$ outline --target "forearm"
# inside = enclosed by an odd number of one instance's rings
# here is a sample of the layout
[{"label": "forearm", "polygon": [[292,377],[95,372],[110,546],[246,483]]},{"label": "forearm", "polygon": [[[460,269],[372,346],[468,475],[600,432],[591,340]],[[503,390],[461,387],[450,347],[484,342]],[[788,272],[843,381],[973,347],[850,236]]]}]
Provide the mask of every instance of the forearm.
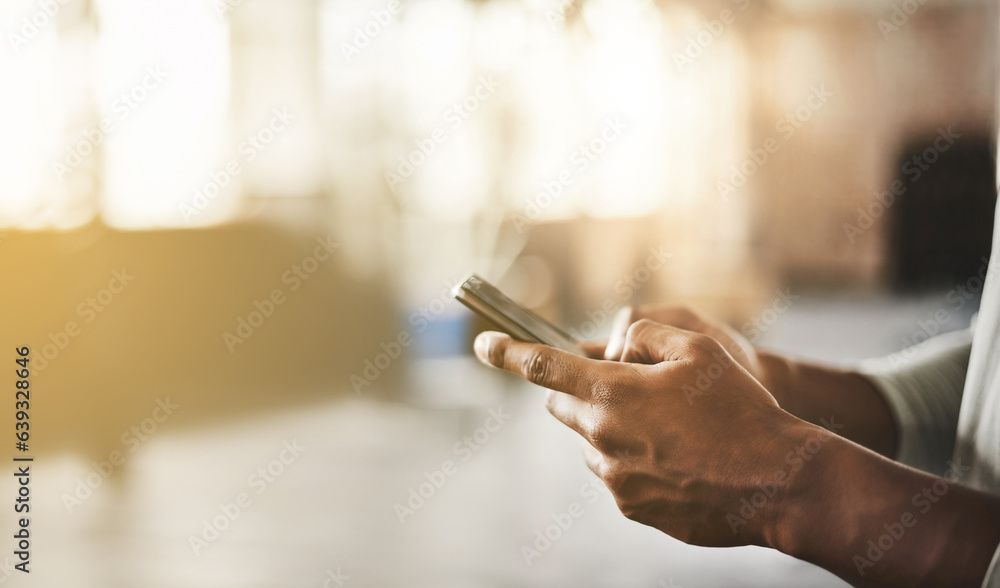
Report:
[{"label": "forearm", "polygon": [[894,457],[896,449],[896,437],[895,426],[888,406],[877,389],[864,377],[856,373],[798,362],[772,353],[760,352],[759,357],[768,376],[768,382],[763,382],[784,410],[805,421],[815,424],[832,419],[843,427],[836,431],[844,437],[887,457]]},{"label": "forearm", "polygon": [[[844,439],[832,438],[791,479],[778,503],[767,543],[792,556],[820,565],[856,586],[980,586],[1000,538],[1000,498],[961,486],[961,464],[952,466],[959,483],[928,475],[883,458]],[[806,438],[817,433],[814,426],[802,424],[792,438]]]}]

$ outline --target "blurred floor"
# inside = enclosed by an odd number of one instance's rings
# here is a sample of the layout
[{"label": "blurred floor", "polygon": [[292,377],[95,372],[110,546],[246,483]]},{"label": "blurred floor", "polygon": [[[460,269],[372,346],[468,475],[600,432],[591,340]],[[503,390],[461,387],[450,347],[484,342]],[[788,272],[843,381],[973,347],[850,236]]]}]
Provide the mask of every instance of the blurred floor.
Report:
[{"label": "blurred floor", "polygon": [[[389,404],[351,395],[330,401],[183,432],[168,420],[107,480],[68,514],[64,495],[94,470],[70,456],[45,456],[35,464],[32,574],[0,578],[13,586],[148,587],[335,586],[338,570],[344,586],[465,588],[476,587],[844,586],[842,582],[818,568],[760,548],[708,549],[690,547],[620,516],[609,494],[596,494],[589,485],[594,479],[582,462],[577,437],[545,412],[542,392],[462,359],[421,360],[412,368],[413,405]],[[763,343],[818,358],[858,357],[891,351],[941,304],[942,296],[913,299],[874,297],[800,299],[767,331]],[[394,505],[401,503],[447,460],[455,461],[457,471],[401,524]],[[579,516],[529,567],[521,552],[575,502],[581,506]],[[249,495],[250,503],[195,555],[188,538],[201,534],[206,522],[221,516],[241,491]],[[475,433],[498,407],[511,417],[496,431]],[[455,444],[478,433],[477,449],[456,451]],[[1,477],[0,494],[13,496],[10,476]],[[286,443],[305,447],[297,457],[285,451]],[[251,475],[270,466],[270,481]],[[956,327],[968,312],[953,315]]]}]

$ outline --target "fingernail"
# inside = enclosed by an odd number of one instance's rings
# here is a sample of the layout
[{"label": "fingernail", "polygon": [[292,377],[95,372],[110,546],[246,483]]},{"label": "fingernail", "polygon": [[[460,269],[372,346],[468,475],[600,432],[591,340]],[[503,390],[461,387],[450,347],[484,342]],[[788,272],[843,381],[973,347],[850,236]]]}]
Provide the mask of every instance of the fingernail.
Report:
[{"label": "fingernail", "polygon": [[484,362],[489,363],[489,352],[494,342],[495,338],[494,334],[489,332],[482,332],[476,338],[474,344],[474,350],[479,359]]}]

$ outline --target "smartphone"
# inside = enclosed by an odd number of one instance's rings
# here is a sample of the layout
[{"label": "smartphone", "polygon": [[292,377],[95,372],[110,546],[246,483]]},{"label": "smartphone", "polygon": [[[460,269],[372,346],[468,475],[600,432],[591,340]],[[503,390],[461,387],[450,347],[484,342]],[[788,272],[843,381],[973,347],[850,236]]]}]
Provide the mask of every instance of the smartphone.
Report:
[{"label": "smartphone", "polygon": [[581,356],[586,356],[579,344],[569,335],[533,312],[516,303],[497,288],[476,274],[472,274],[454,289],[453,294],[457,300],[517,340],[543,344]]}]

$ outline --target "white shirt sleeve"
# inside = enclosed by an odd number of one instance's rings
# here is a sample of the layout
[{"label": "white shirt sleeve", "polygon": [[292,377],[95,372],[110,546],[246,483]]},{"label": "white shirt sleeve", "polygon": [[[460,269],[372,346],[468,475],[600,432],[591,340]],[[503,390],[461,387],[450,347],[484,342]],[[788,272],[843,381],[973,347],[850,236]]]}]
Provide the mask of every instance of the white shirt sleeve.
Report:
[{"label": "white shirt sleeve", "polygon": [[[862,362],[859,372],[870,380],[881,392],[889,405],[897,430],[897,461],[933,474],[943,475],[953,454],[957,430],[959,412],[971,349],[972,337],[971,329],[947,334],[929,340],[917,346],[888,357]],[[981,588],[1000,588],[1000,545],[998,546]]]},{"label": "white shirt sleeve", "polygon": [[916,346],[887,357],[863,362],[858,371],[869,379],[881,392],[886,400],[895,423],[897,432],[897,461],[936,475],[943,475],[948,468],[948,462],[953,457],[959,413],[972,344],[972,330],[963,330],[935,337]]},{"label": "white shirt sleeve", "polygon": [[985,577],[982,588],[1000,588],[1000,547],[999,545]]}]

